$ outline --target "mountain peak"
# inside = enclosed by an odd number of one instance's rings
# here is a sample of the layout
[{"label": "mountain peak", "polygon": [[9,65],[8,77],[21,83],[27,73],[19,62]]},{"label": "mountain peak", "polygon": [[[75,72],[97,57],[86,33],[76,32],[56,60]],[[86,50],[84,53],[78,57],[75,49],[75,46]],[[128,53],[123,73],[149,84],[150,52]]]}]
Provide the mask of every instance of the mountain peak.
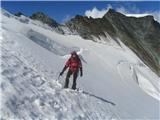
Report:
[{"label": "mountain peak", "polygon": [[18,12],[14,14],[15,16],[20,17],[21,15],[25,15],[21,12]]},{"label": "mountain peak", "polygon": [[113,9],[109,9],[108,12],[102,17],[114,17],[112,16],[117,17],[125,17],[125,15],[121,14],[121,13],[116,11]]},{"label": "mountain peak", "polygon": [[[112,16],[117,17],[130,17],[141,18],[142,18],[150,21],[155,19],[154,18],[153,16],[148,14],[148,15],[143,16],[143,13],[141,17],[140,14],[139,14],[133,14],[133,16],[129,16],[116,11],[117,10],[111,9],[107,10],[109,11],[103,16],[106,17],[114,17]],[[136,15],[137,15],[139,16],[137,17]],[[129,13],[129,15],[130,15],[130,14]],[[134,15],[135,15],[136,16],[134,16]]]},{"label": "mountain peak", "polygon": [[31,19],[38,20],[42,22],[47,24],[48,25],[52,27],[58,27],[59,24],[52,18],[47,15],[44,13],[40,11],[39,12],[33,13],[32,16],[30,16]]},{"label": "mountain peak", "polygon": [[116,11],[115,10],[110,8],[107,13],[115,13]]},{"label": "mountain peak", "polygon": [[[160,28],[157,22],[154,21],[153,16],[150,15],[137,17],[132,16],[128,17],[118,12],[113,9],[109,9],[107,13],[101,18],[94,19],[81,16],[77,15],[76,17],[71,19],[72,20],[65,24],[68,26],[71,31],[76,31],[79,35],[86,39],[90,39],[94,40],[95,38],[102,39],[98,36],[107,37],[105,33],[108,33],[110,36],[119,38],[137,54],[151,69],[157,73],[157,75],[160,75],[159,68],[158,60],[160,55],[158,51],[159,49],[158,43],[159,39],[158,40],[160,33]],[[151,56],[153,56],[149,50],[152,49],[154,53],[154,57]],[[148,49],[145,45],[150,45],[150,49]],[[118,43],[118,41],[114,40]]]}]

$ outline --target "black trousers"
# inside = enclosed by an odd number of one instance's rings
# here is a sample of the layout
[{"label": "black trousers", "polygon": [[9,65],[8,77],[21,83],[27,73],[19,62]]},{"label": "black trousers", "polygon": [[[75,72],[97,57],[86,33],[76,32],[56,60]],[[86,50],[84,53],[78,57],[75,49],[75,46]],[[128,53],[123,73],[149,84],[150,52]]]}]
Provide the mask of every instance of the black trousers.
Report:
[{"label": "black trousers", "polygon": [[73,72],[69,69],[67,73],[66,80],[65,79],[65,84],[64,88],[68,88],[70,76],[73,74],[73,82],[72,89],[76,89],[76,82],[78,75],[79,70],[78,72],[78,70],[74,72]]}]

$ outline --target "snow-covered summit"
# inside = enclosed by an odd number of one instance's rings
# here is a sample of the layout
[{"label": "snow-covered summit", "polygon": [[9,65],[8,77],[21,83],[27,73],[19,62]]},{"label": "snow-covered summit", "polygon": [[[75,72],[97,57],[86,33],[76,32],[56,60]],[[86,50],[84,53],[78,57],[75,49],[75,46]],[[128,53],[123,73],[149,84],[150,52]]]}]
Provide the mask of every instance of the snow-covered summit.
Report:
[{"label": "snow-covered summit", "polygon": [[[1,115],[1,119],[9,120],[10,119],[16,119],[33,120],[37,119],[58,120],[97,120],[120,119],[160,119],[159,114],[160,91],[159,86],[159,82],[160,78],[149,69],[136,55],[117,38],[119,41],[120,45],[118,44],[106,33],[107,36],[104,41],[95,42],[86,40],[77,35],[63,35],[49,29],[46,29],[43,24],[37,22],[25,17],[18,18],[4,10],[1,10],[1,29],[2,33],[1,48]],[[58,75],[72,50],[76,50],[81,57],[84,71],[84,75],[82,78],[78,77],[78,88],[82,89],[85,92],[77,92],[70,90],[63,90],[61,88],[64,83],[65,75],[57,81]],[[73,83],[71,79],[69,83]],[[27,21],[29,22],[24,22],[23,20]]]}]

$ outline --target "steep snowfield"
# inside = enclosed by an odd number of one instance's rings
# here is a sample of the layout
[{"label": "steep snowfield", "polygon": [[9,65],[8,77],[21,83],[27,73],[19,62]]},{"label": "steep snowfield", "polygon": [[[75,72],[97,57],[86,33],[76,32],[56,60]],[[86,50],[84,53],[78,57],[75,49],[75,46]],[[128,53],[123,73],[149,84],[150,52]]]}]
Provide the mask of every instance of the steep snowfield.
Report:
[{"label": "steep snowfield", "polygon": [[[63,120],[97,120],[120,119],[160,119],[159,113],[160,91],[160,79],[129,49],[121,42],[121,47],[115,43],[113,39],[109,36],[102,42],[98,42],[96,43],[89,40],[85,40],[77,35],[62,35],[50,30],[50,29],[41,23],[29,19],[25,17],[18,18],[3,10],[1,14],[2,19],[1,23],[2,27],[1,54],[1,118],[8,120],[9,119],[23,119],[28,120],[32,119]],[[81,88],[85,92],[77,92],[70,90],[64,90],[60,88],[64,85],[65,74],[57,82],[58,74],[62,69],[65,62],[70,55],[69,54],[72,50],[76,50],[81,57],[85,75],[77,80],[78,88]],[[71,79],[69,83],[73,83]]]}]

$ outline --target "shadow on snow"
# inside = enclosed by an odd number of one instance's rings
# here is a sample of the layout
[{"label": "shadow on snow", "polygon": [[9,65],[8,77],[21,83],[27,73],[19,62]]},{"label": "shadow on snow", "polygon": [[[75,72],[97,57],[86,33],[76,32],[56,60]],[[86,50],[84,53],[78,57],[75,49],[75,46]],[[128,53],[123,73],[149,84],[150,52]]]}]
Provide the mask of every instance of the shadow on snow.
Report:
[{"label": "shadow on snow", "polygon": [[100,97],[90,93],[85,91],[83,91],[83,93],[92,97],[94,97],[101,100],[102,101],[110,104],[114,106],[116,105],[116,104],[112,102]]}]

